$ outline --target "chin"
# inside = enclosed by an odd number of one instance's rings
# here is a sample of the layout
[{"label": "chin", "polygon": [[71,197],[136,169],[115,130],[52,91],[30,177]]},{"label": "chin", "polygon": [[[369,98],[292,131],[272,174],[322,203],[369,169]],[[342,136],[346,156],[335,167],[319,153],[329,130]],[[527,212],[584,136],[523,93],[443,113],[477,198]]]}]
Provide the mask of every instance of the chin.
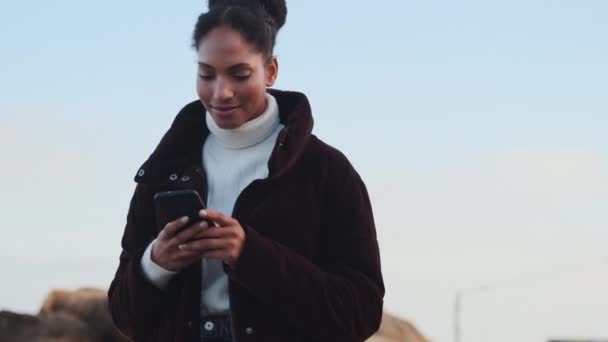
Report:
[{"label": "chin", "polygon": [[212,115],[212,117],[217,126],[223,129],[234,129],[239,127],[241,125],[236,122],[232,120],[228,119],[229,120],[224,119],[216,118],[218,117]]}]

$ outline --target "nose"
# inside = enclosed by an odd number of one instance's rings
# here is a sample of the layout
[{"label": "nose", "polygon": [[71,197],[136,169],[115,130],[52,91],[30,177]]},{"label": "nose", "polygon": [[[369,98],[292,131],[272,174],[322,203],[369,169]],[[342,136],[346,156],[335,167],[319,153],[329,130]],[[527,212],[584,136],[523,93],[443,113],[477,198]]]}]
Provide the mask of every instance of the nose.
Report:
[{"label": "nose", "polygon": [[214,92],[215,102],[218,103],[226,102],[233,97],[234,93],[231,82],[223,78],[219,77],[215,83]]}]

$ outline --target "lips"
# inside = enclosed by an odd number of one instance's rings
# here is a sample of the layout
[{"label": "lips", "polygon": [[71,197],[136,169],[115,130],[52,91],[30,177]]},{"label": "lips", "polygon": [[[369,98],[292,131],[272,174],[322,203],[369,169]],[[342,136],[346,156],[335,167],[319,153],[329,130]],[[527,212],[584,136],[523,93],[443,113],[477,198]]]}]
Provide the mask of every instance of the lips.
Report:
[{"label": "lips", "polygon": [[218,114],[223,115],[229,114],[239,107],[240,106],[212,106],[213,110]]}]

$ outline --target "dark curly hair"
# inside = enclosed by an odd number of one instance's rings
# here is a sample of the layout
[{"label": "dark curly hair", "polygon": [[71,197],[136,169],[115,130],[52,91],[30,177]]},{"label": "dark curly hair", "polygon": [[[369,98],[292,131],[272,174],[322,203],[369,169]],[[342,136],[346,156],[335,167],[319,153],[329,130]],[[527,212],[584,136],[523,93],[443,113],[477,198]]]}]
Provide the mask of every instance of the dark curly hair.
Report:
[{"label": "dark curly hair", "polygon": [[222,26],[227,26],[241,33],[245,40],[252,44],[267,59],[272,57],[278,31],[285,24],[287,13],[286,0],[208,0],[208,5],[209,11],[200,15],[194,29],[193,36],[192,47],[198,50],[202,40],[212,29]]}]

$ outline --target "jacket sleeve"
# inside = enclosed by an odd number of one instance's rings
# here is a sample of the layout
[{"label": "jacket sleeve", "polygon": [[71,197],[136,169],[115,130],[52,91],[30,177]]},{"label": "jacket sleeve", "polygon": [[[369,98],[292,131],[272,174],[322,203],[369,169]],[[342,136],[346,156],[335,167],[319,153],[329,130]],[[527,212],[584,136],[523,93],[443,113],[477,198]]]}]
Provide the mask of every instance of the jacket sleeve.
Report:
[{"label": "jacket sleeve", "polygon": [[[285,317],[301,331],[320,341],[363,341],[378,330],[382,316],[384,288],[381,272],[379,251],[371,206],[365,185],[345,157],[341,155],[328,178],[325,191],[324,223],[321,243],[324,262],[316,264],[285,246],[258,233],[250,227],[245,227],[246,238],[240,257],[234,270],[228,270],[229,276]],[[260,277],[260,266],[274,270]]]},{"label": "jacket sleeve", "polygon": [[155,224],[150,197],[147,193],[145,185],[138,184],[131,200],[122,241],[122,251],[120,255],[119,265],[109,289],[108,295],[109,299],[109,306],[112,318],[117,327],[126,335],[136,341],[146,341],[151,340],[150,335],[155,330],[151,327],[157,326],[163,315],[163,308],[167,300],[167,293],[154,285],[146,278],[141,266],[142,255],[151,241],[156,237]]}]

